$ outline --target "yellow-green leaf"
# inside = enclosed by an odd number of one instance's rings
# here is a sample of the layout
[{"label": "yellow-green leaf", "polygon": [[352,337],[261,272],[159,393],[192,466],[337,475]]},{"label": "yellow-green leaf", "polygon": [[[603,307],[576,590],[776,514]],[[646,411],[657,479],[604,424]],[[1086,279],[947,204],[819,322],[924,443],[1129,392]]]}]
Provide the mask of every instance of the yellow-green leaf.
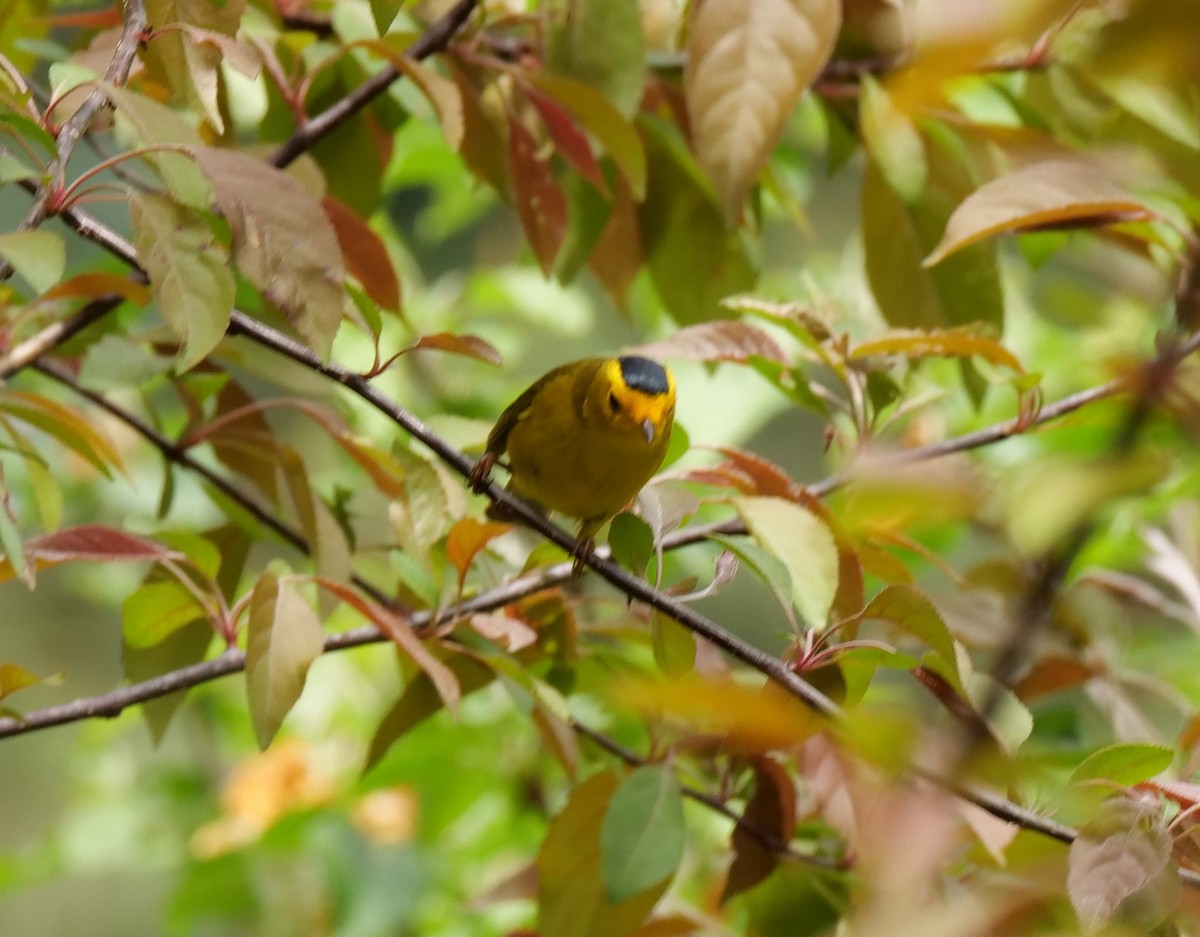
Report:
[{"label": "yellow-green leaf", "polygon": [[259,745],[265,749],[274,737],[282,722],[301,694],[310,665],[322,653],[324,637],[320,623],[312,609],[289,582],[268,571],[257,582],[250,601],[246,651],[246,682],[251,719]]},{"label": "yellow-green leaf", "polygon": [[60,280],[65,269],[66,259],[65,243],[59,235],[53,232],[36,230],[25,230],[0,233],[0,256],[39,293],[47,291]]},{"label": "yellow-green leaf", "polygon": [[785,565],[791,578],[792,597],[796,607],[811,627],[822,630],[828,623],[828,614],[837,591],[838,577],[838,556],[835,540],[827,525],[814,514],[796,503],[775,497],[741,497],[733,499],[734,506],[757,542]]},{"label": "yellow-green leaf", "polygon": [[236,284],[229,266],[228,253],[204,218],[163,196],[134,194],[130,198],[130,208],[140,260],[149,275],[161,313],[181,342],[177,364],[179,371],[188,370],[198,364],[214,349],[224,336],[234,304]]}]

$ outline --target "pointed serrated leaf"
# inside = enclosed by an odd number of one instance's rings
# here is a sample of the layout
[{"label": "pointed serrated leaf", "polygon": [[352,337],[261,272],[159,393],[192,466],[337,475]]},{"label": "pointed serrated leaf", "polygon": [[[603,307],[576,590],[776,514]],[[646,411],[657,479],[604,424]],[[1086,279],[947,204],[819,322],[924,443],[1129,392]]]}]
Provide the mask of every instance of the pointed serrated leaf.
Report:
[{"label": "pointed serrated leaf", "polygon": [[163,196],[134,194],[130,199],[130,210],[140,259],[149,276],[162,315],[181,342],[177,364],[179,371],[188,370],[198,364],[214,349],[224,336],[234,304],[236,285],[229,267],[228,253],[218,241],[206,220]]},{"label": "pointed serrated leaf", "polygon": [[231,227],[235,260],[242,273],[285,313],[319,357],[326,358],[342,317],[345,264],[335,231],[317,198],[291,176],[242,152],[202,147],[191,150],[212,185],[218,209]]},{"label": "pointed serrated leaf", "polygon": [[250,601],[246,651],[246,682],[251,718],[259,745],[265,749],[274,737],[284,718],[300,696],[310,666],[323,651],[323,632],[316,615],[291,584],[270,572],[265,572],[256,585]]},{"label": "pointed serrated leaf", "polygon": [[688,37],[685,91],[696,153],[714,183],[727,216],[734,218],[782,132],[783,125],[799,98],[827,62],[838,33],[841,7],[839,0],[708,0],[695,6]]}]

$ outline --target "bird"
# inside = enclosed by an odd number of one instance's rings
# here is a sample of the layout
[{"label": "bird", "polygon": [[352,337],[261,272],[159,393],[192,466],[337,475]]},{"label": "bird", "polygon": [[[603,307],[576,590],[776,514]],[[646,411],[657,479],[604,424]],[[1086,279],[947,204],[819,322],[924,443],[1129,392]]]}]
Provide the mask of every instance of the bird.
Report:
[{"label": "bird", "polygon": [[[590,357],[560,365],[539,378],[502,412],[488,437],[485,450],[468,477],[473,490],[480,493],[490,479],[492,468],[506,456],[510,478],[505,488],[528,501],[543,515],[553,510],[581,521],[573,557],[576,576],[594,549],[594,535],[635,497],[663,462],[670,440],[676,400],[676,385],[672,373],[659,362],[635,354],[616,357]],[[494,520],[514,521],[514,513],[497,502],[490,505],[486,514]]]}]

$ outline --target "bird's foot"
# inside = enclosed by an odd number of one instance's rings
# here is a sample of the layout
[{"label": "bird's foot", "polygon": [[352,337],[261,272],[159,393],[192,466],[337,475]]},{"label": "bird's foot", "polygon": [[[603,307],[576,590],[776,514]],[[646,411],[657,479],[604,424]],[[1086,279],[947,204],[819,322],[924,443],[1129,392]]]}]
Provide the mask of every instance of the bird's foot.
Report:
[{"label": "bird's foot", "polygon": [[485,452],[476,463],[468,477],[469,487],[476,493],[482,493],[490,478],[491,472],[497,461],[496,455],[491,452]]},{"label": "bird's foot", "polygon": [[591,537],[581,537],[576,542],[571,554],[573,558],[572,577],[578,578],[584,571],[588,561],[595,552],[595,540]]}]

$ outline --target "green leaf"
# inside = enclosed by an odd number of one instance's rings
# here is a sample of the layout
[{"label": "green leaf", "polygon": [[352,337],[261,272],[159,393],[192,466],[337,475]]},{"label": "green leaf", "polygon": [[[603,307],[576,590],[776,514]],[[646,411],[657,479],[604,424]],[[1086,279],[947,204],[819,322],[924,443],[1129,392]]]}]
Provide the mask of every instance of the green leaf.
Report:
[{"label": "green leaf", "polygon": [[61,279],[65,269],[66,259],[65,243],[60,236],[52,232],[37,230],[26,230],[0,233],[0,256],[39,293],[47,291]]},{"label": "green leaf", "polygon": [[574,79],[598,90],[626,117],[633,116],[640,102],[645,78],[645,41],[642,29],[642,12],[639,0],[554,0],[549,4],[550,26],[546,50],[546,67],[551,74]]},{"label": "green leaf", "polygon": [[[219,134],[224,131],[224,123],[218,98],[219,78],[218,70],[224,56],[217,42],[199,42],[184,29],[163,29],[155,34],[153,41],[143,44],[142,57],[150,74],[170,89],[173,98],[201,113]],[[219,36],[231,37],[237,32],[247,0],[224,0],[218,3],[207,0],[146,0],[146,10],[150,23],[157,27],[173,24],[196,27],[213,32]]]},{"label": "green leaf", "polygon": [[670,617],[655,611],[651,613],[650,623],[652,644],[655,662],[667,677],[676,677],[693,672],[697,648],[695,634]]},{"label": "green leaf", "polygon": [[160,643],[185,626],[197,620],[207,620],[207,612],[196,596],[179,582],[173,579],[145,583],[126,597],[122,607],[124,641],[128,648],[144,650]]},{"label": "green leaf", "polygon": [[1095,780],[1107,781],[1118,785],[1133,786],[1167,770],[1173,762],[1174,752],[1170,747],[1148,743],[1117,743],[1098,749],[1085,758],[1072,773],[1070,781],[1073,785]]},{"label": "green leaf", "polygon": [[242,152],[200,147],[191,151],[213,186],[217,207],[231,227],[234,254],[239,270],[285,313],[316,353],[323,359],[328,357],[333,338],[341,322],[344,297],[345,266],[336,234],[318,199],[291,176]]},{"label": "green leaf", "polygon": [[869,75],[864,75],[861,83],[860,106],[861,131],[867,151],[892,190],[906,203],[916,202],[926,186],[929,170],[921,137],[908,114],[897,107],[882,86]]},{"label": "green leaf", "polygon": [[726,230],[723,215],[706,183],[698,176],[698,168],[672,130],[665,129],[658,121],[643,117],[639,124],[643,128],[649,168],[646,198],[637,210],[647,265],[657,292],[673,319],[682,325],[724,317],[721,300],[752,288],[757,275],[737,232]]},{"label": "green leaf", "polygon": [[1169,468],[1167,459],[1141,452],[1137,457],[1048,462],[1040,466],[1022,465],[1019,483],[1010,488],[1008,527],[1013,542],[1027,555],[1039,555],[1061,543],[1078,525],[1123,497],[1145,493],[1164,478]]},{"label": "green leaf", "polygon": [[86,84],[94,82],[101,76],[93,69],[78,63],[68,61],[64,62],[54,62],[49,66],[48,75],[50,81],[52,96],[55,100],[60,100],[71,91]]},{"label": "green leaf", "polygon": [[22,180],[34,178],[38,175],[38,171],[28,166],[15,155],[5,150],[0,152],[0,185]]},{"label": "green leaf", "polygon": [[792,600],[807,623],[818,630],[825,628],[838,584],[838,556],[835,540],[827,525],[813,513],[793,502],[775,497],[741,497],[733,499],[733,505],[758,543],[784,564],[790,576]]},{"label": "green leaf", "polygon": [[35,584],[34,568],[28,561],[16,516],[13,512],[9,490],[4,482],[3,465],[0,462],[0,550],[5,558],[29,589],[33,589]]},{"label": "green leaf", "polygon": [[624,901],[662,883],[674,874],[682,857],[684,842],[684,821],[682,795],[673,771],[668,764],[639,767],[629,775],[615,792],[607,807],[601,831],[601,868],[606,896],[613,903]]},{"label": "green leaf", "polygon": [[130,209],[135,231],[135,241],[141,261],[149,276],[163,317],[181,342],[177,365],[180,371],[188,370],[198,364],[214,349],[224,336],[234,304],[236,284],[228,265],[228,254],[204,218],[163,196],[133,194],[130,199]]},{"label": "green leaf", "polygon": [[607,821],[607,811],[619,784],[619,774],[605,769],[573,789],[566,807],[553,818],[537,859],[538,881],[538,920],[540,933],[557,937],[627,937],[648,916],[666,888],[668,878],[625,901],[614,903],[607,899],[602,876],[601,828]]},{"label": "green leaf", "polygon": [[265,749],[274,737],[282,722],[302,692],[309,667],[323,652],[324,637],[320,622],[309,605],[299,595],[291,583],[268,571],[263,574],[256,585],[250,600],[246,653],[246,682],[251,718],[259,745]]},{"label": "green leaf", "polygon": [[940,613],[923,593],[908,585],[892,584],[881,590],[856,617],[857,621],[876,620],[886,621],[923,642],[933,651],[934,658],[924,661],[961,693],[966,694],[957,665],[957,657],[954,640]]},{"label": "green leaf", "polygon": [[886,321],[892,326],[930,329],[982,321],[1002,330],[1004,305],[994,245],[981,242],[965,248],[931,270],[923,262],[938,240],[952,211],[973,187],[970,178],[961,163],[935,140],[928,140],[929,184],[916,201],[909,205],[892,189],[876,162],[868,160],[862,188],[862,223],[866,271],[871,290]]},{"label": "green leaf", "polygon": [[107,477],[111,477],[111,467],[121,468],[120,455],[109,440],[103,436],[95,426],[76,411],[40,395],[0,388],[0,413],[6,413],[48,434],[80,456]]},{"label": "green leaf", "polygon": [[654,536],[648,524],[641,519],[625,511],[613,518],[608,537],[608,544],[612,551],[613,559],[622,566],[639,576],[643,574],[654,551]]}]

